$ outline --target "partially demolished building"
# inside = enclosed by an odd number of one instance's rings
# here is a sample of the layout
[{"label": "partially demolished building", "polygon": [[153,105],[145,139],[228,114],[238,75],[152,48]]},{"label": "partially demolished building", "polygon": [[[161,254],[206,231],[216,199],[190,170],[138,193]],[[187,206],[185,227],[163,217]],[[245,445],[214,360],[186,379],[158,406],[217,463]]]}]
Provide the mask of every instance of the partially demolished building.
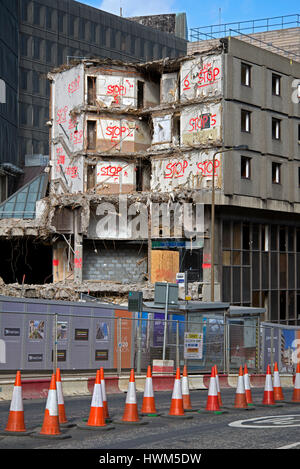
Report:
[{"label": "partially demolished building", "polygon": [[[22,229],[26,238],[47,240],[52,265],[47,284],[38,286],[39,292],[53,290],[53,297],[65,297],[83,292],[97,295],[126,296],[130,289],[143,290],[145,298],[152,298],[155,281],[176,281],[176,273],[189,272],[189,293],[193,299],[210,300],[211,264],[211,205],[213,191],[216,206],[214,271],[215,299],[248,306],[266,306],[269,319],[295,321],[300,313],[299,275],[300,271],[300,119],[299,100],[295,83],[300,77],[300,64],[233,38],[219,40],[214,48],[189,56],[140,64],[131,64],[110,60],[83,60],[53,71],[48,75],[51,85],[49,128],[50,153],[49,194],[38,203],[37,218],[31,221],[11,220],[10,225],[0,220],[0,236],[13,239]],[[247,149],[240,151],[239,145],[246,145]],[[34,266],[40,265],[38,254]]]}]

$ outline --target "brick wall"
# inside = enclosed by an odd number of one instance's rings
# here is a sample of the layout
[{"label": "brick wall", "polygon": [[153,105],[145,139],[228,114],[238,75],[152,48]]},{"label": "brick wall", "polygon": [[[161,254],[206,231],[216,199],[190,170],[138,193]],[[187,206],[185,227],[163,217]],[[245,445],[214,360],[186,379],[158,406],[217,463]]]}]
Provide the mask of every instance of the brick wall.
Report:
[{"label": "brick wall", "polygon": [[115,246],[111,243],[105,242],[105,247],[103,242],[85,242],[83,249],[83,280],[93,280],[116,281],[124,283],[144,281],[144,273],[147,273],[147,247],[136,244],[131,245],[115,242]]}]

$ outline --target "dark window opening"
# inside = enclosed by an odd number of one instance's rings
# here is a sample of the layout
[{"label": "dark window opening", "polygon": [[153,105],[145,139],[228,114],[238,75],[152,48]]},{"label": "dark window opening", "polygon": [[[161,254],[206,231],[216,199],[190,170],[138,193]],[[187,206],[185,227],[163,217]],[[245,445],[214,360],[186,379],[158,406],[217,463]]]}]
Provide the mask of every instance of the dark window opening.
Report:
[{"label": "dark window opening", "polygon": [[241,84],[245,86],[251,86],[251,66],[247,64],[243,63],[241,65]]},{"label": "dark window opening", "polygon": [[87,188],[88,190],[94,188],[96,183],[96,167],[92,165],[88,165],[87,170]]},{"label": "dark window opening", "polygon": [[176,145],[180,145],[180,135],[181,131],[180,122],[180,116],[178,115],[179,116],[175,115],[173,119],[173,143]]},{"label": "dark window opening", "polygon": [[180,261],[180,272],[188,272],[188,278],[191,281],[203,281],[203,266],[202,268],[203,260],[203,249],[192,249],[194,250],[185,249],[183,250],[181,250]]},{"label": "dark window opening", "polygon": [[241,156],[241,178],[250,179],[251,179],[251,158],[243,156]]},{"label": "dark window opening", "polygon": [[251,112],[246,110],[241,110],[241,131],[246,132],[250,132],[251,130]]},{"label": "dark window opening", "polygon": [[281,136],[280,127],[280,120],[275,118],[272,118],[272,139],[279,140],[280,140]]},{"label": "dark window opening", "polygon": [[277,75],[273,74],[272,75],[272,94],[278,96],[280,96],[280,79],[281,77]]},{"label": "dark window opening", "polygon": [[279,163],[272,162],[272,183],[275,184],[280,184],[281,180],[281,164]]},{"label": "dark window opening", "polygon": [[88,121],[87,124],[87,148],[91,150],[97,149],[96,148],[96,121]]},{"label": "dark window opening", "polygon": [[143,108],[144,104],[144,82],[140,81],[138,81],[137,84],[137,107],[140,108],[138,109]]},{"label": "dark window opening", "polygon": [[[23,280],[25,284],[37,284],[52,283],[52,247],[38,242],[35,240],[31,241],[27,238],[19,238],[19,239],[7,241],[1,241],[1,248],[2,256],[0,268],[0,276],[6,284],[13,283],[17,283],[22,284]],[[44,262],[40,262],[42,258]]]},{"label": "dark window opening", "polygon": [[91,76],[87,77],[88,98],[88,104],[91,105],[95,105],[96,101],[96,77],[89,77]]}]

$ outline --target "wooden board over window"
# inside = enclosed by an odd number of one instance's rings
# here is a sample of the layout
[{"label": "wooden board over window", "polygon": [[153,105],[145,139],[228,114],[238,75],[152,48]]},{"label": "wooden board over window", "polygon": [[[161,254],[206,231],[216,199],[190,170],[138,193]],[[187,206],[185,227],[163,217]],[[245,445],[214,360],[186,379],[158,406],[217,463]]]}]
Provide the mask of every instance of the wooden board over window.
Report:
[{"label": "wooden board over window", "polygon": [[176,275],[179,271],[179,252],[177,251],[155,250],[151,250],[151,281],[152,283],[164,281],[176,283]]}]

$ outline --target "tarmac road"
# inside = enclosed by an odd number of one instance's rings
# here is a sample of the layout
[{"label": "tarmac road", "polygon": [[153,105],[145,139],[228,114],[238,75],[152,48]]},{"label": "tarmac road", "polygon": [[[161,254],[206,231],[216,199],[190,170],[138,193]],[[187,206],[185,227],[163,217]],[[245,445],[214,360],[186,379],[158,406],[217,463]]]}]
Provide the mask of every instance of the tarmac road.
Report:
[{"label": "tarmac road", "polygon": [[[150,423],[136,426],[113,424],[114,428],[110,431],[100,431],[82,430],[76,427],[63,429],[63,433],[71,436],[71,438],[58,440],[43,439],[27,436],[18,437],[12,436],[0,436],[0,449],[97,449],[101,455],[111,450],[145,449],[149,450],[168,449],[191,449],[279,449],[287,446],[293,449],[300,448],[300,404],[285,403],[280,406],[261,406],[263,389],[252,389],[253,402],[257,405],[253,410],[234,409],[235,389],[221,389],[224,413],[220,414],[208,413],[187,413],[193,419],[170,419],[162,417],[145,417],[141,419]],[[91,402],[91,395],[80,397],[65,397],[66,416],[71,423],[84,423],[84,419],[88,418]],[[24,400],[25,423],[27,430],[39,429],[43,423],[46,399]],[[121,419],[123,414],[125,402],[125,394],[112,394],[107,396],[110,416],[114,419]],[[171,392],[155,392],[156,410],[167,415],[169,410],[171,399]],[[207,397],[207,390],[191,391],[191,400],[194,408],[205,409]],[[8,417],[10,402],[0,402],[0,431],[4,430]],[[286,401],[290,401],[294,389],[289,388],[283,390]],[[245,423],[240,423],[235,426],[231,426],[232,422],[251,419],[248,423],[252,428],[245,427]],[[140,409],[143,397],[142,393],[137,393],[138,407]],[[263,417],[274,417],[268,422],[262,421]]]}]

